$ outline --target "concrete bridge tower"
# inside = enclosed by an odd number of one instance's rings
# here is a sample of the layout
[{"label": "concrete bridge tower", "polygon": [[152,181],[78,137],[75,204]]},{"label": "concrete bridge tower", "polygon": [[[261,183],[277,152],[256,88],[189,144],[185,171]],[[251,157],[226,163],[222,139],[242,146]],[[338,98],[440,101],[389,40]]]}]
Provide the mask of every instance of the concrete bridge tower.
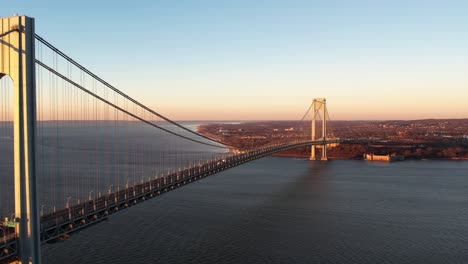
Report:
[{"label": "concrete bridge tower", "polygon": [[324,98],[314,98],[312,104],[312,111],[313,109],[312,118],[311,141],[313,141],[317,140],[316,137],[316,122],[317,116],[321,111],[322,115],[322,135],[323,145],[317,147],[314,145],[311,146],[311,153],[310,160],[317,160],[316,153],[316,148],[321,148],[322,150],[322,155],[320,159],[321,160],[326,161],[327,159],[327,155],[326,132],[326,99]]},{"label": "concrete bridge tower", "polygon": [[35,167],[36,107],[35,87],[36,83],[35,74],[35,34],[34,19],[24,16],[14,16],[16,17],[0,18],[0,79],[8,75],[13,80],[14,116],[13,120],[14,134],[14,175],[15,197],[15,213],[16,231],[18,238],[18,252],[20,263],[40,263],[40,243],[39,216]]}]

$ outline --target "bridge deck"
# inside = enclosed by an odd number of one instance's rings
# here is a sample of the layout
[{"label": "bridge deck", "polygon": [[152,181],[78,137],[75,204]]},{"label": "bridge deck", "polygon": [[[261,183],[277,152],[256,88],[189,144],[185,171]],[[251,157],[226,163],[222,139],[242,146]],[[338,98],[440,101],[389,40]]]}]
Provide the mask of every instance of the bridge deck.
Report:
[{"label": "bridge deck", "polygon": [[[110,215],[127,208],[187,184],[211,175],[256,159],[258,159],[282,151],[303,146],[324,144],[323,140],[300,142],[266,147],[251,151],[234,155],[227,158],[214,160],[200,165],[196,165],[187,169],[161,177],[112,193],[58,211],[48,215],[41,217],[41,243],[51,242],[58,240],[65,239],[67,235],[107,219]],[[13,233],[7,236],[0,238],[0,261],[13,258],[17,255],[16,237]],[[330,140],[325,143],[338,143],[338,140]]]}]

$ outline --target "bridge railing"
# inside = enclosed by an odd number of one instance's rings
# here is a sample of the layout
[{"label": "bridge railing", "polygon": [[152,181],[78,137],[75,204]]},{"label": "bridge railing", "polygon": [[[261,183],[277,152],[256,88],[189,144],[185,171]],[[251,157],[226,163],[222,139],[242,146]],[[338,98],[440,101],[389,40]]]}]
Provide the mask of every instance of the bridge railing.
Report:
[{"label": "bridge railing", "polygon": [[[42,242],[66,239],[66,235],[106,219],[109,215],[184,185],[241,164],[253,160],[278,152],[291,148],[313,144],[323,144],[323,141],[318,140],[313,142],[309,141],[302,141],[264,146],[256,149],[228,155],[186,168],[182,170],[131,186],[127,188],[76,204],[41,217],[41,238]],[[2,242],[0,239],[0,248],[5,253],[0,256],[0,260],[10,258],[16,254],[16,245],[15,234],[9,234]]]}]

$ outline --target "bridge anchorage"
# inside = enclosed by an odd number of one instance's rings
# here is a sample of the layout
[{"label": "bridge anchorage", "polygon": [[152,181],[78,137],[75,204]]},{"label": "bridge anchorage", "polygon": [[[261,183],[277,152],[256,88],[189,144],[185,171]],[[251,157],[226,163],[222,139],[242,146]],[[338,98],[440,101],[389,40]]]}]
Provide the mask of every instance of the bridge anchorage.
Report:
[{"label": "bridge anchorage", "polygon": [[[340,143],[338,139],[334,138],[331,127],[327,130],[328,113],[325,98],[315,98],[297,127],[284,128],[288,136],[280,136],[267,143],[256,143],[248,148],[235,146],[214,137],[209,137],[169,119],[124,93],[108,83],[65,54],[34,32],[34,19],[24,16],[0,18],[0,87],[8,76],[13,83],[13,116],[0,115],[0,126],[12,125],[12,154],[14,161],[9,172],[0,171],[0,189],[5,186],[14,188],[14,194],[1,197],[14,197],[14,206],[4,211],[0,205],[0,212],[12,217],[0,222],[0,263],[15,261],[22,263],[41,263],[41,244],[57,241],[77,231],[103,221],[115,213],[183,186],[228,169],[266,156],[296,148],[312,148],[310,160],[316,160],[316,152],[322,151],[320,160],[327,160],[327,145]],[[312,131],[309,133],[309,122],[304,119],[312,110]],[[2,184],[4,179],[12,175],[15,183]],[[187,145],[198,151],[184,153]],[[1,97],[2,103],[10,99]]]}]

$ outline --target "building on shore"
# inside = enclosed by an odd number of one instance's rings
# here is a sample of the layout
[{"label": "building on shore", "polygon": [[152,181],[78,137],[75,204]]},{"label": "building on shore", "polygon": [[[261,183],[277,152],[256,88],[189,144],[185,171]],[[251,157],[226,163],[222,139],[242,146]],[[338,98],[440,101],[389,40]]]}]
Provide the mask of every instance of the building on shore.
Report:
[{"label": "building on shore", "polygon": [[365,160],[372,161],[389,161],[387,162],[394,161],[401,161],[405,159],[406,158],[402,155],[394,155],[396,154],[389,155],[391,154],[385,155],[381,155],[369,154],[367,153],[363,155]]}]

